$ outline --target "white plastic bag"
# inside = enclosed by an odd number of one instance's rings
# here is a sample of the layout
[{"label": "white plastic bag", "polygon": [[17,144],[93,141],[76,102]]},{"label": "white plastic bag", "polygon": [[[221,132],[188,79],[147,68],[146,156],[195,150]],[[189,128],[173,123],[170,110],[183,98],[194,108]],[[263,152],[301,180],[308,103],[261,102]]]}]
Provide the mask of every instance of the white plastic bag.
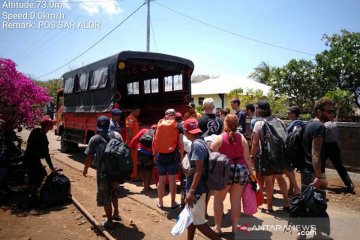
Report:
[{"label": "white plastic bag", "polygon": [[173,227],[171,231],[171,234],[174,236],[178,236],[183,233],[186,228],[193,222],[193,215],[188,206],[189,205],[186,205],[179,215],[176,223]]},{"label": "white plastic bag", "polygon": [[188,154],[185,154],[183,159],[181,163],[182,169],[183,169],[183,173],[186,177],[194,175],[195,171],[195,168],[192,168],[191,165],[190,161],[188,157]]}]

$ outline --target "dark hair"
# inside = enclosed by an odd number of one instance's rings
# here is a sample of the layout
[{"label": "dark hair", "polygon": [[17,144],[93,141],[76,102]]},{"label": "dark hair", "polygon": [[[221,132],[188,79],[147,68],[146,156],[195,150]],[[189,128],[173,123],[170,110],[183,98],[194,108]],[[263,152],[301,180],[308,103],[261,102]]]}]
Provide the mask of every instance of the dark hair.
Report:
[{"label": "dark hair", "polygon": [[247,104],[246,106],[246,110],[250,109],[252,112],[255,112],[255,108],[253,104]]},{"label": "dark hair", "polygon": [[299,107],[295,106],[291,106],[293,107],[288,108],[288,112],[294,113],[296,117],[299,117],[300,113],[300,111]]},{"label": "dark hair", "polygon": [[332,106],[334,105],[334,102],[329,98],[323,97],[325,98],[322,98],[315,102],[314,108],[314,112],[317,117],[317,110],[325,111],[323,110],[325,110],[325,106],[327,105]]},{"label": "dark hair", "polygon": [[226,116],[230,113],[230,109],[228,108],[224,109],[221,109],[221,115],[222,113],[225,117]]},{"label": "dark hair", "polygon": [[234,99],[230,101],[233,103],[235,103],[240,106],[240,100],[238,98],[234,98]]},{"label": "dark hair", "polygon": [[260,117],[267,117],[271,116],[272,113],[271,110],[269,103],[266,101],[260,101],[257,103],[257,107],[258,111]]}]

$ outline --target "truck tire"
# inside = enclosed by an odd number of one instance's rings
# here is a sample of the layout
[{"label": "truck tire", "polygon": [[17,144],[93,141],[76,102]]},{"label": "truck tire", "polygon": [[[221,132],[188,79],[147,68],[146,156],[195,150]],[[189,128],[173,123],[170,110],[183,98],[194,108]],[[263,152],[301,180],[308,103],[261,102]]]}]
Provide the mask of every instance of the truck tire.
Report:
[{"label": "truck tire", "polygon": [[78,148],[78,143],[76,143],[68,141],[65,140],[65,131],[63,131],[61,137],[61,142],[60,140],[61,145],[61,149],[60,147],[61,152],[66,153],[74,151]]}]

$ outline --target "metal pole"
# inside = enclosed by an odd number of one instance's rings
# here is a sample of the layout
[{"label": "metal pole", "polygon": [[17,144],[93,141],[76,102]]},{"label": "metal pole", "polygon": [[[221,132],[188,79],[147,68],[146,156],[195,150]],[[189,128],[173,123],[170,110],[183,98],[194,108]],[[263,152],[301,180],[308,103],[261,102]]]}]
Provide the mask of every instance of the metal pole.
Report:
[{"label": "metal pole", "polygon": [[147,44],[146,49],[148,53],[150,50],[150,0],[147,0]]}]

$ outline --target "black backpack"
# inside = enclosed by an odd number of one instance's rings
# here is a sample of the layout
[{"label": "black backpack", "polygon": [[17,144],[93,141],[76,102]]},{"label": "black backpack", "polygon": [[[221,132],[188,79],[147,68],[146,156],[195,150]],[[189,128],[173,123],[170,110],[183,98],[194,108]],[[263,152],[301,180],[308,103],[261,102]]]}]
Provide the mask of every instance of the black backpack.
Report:
[{"label": "black backpack", "polygon": [[106,146],[104,153],[102,157],[102,164],[104,164],[105,176],[108,180],[115,180],[119,181],[129,179],[131,174],[133,170],[133,162],[131,157],[131,153],[126,143],[118,139],[113,138],[109,140]]},{"label": "black backpack", "polygon": [[303,137],[304,130],[305,128],[305,124],[303,122],[299,122],[294,126],[294,130],[288,133],[285,144],[286,152],[286,157],[289,164],[292,169],[298,169],[298,170],[302,169],[302,168],[304,161]]},{"label": "black backpack", "polygon": [[151,148],[152,148],[153,139],[155,131],[155,129],[151,129],[146,132],[139,138],[139,142],[146,147]]},{"label": "black backpack", "polygon": [[65,203],[71,200],[71,187],[69,178],[64,175],[60,173],[51,173],[46,179],[46,180],[43,186],[41,187],[40,192],[40,198],[42,202],[43,203],[47,206],[53,206],[59,204]]},{"label": "black backpack", "polygon": [[264,124],[262,128],[261,135],[262,152],[260,155],[260,163],[259,161],[260,168],[260,172],[264,175],[269,175],[273,173],[282,173],[290,169],[286,156],[285,145],[287,134],[286,127],[278,118],[273,121],[267,122],[269,121],[264,120]]}]

